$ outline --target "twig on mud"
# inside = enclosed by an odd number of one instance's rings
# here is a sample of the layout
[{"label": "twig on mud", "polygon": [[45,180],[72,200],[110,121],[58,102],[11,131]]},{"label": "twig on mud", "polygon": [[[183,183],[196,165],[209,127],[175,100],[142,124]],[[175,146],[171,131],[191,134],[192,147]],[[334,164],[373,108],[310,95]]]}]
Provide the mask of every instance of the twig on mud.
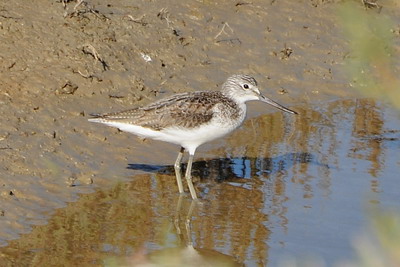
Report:
[{"label": "twig on mud", "polygon": [[226,21],[225,23],[224,21],[221,31],[213,38],[216,39],[223,33],[229,36],[229,35],[227,32],[226,34],[225,27],[228,27],[231,33],[231,34],[235,32],[233,30]]},{"label": "twig on mud", "polygon": [[362,3],[364,7],[369,8],[378,8],[379,11],[379,13],[382,8],[383,7],[376,3],[378,1],[376,0],[361,0]]},{"label": "twig on mud", "polygon": [[97,76],[96,75],[87,73],[88,74],[84,74],[79,70],[77,71],[73,71],[73,73],[77,73],[81,75],[82,77],[87,79],[91,79],[92,82],[94,80],[92,79],[96,79],[99,83],[100,82],[103,80]]},{"label": "twig on mud", "polygon": [[[100,56],[97,51],[93,46],[94,45],[89,44],[85,44],[87,45],[84,45],[83,50],[84,48],[84,53],[89,54],[90,54],[97,60],[101,61],[102,59],[101,60]],[[86,47],[91,50],[90,51],[86,51],[85,48]]]},{"label": "twig on mud", "polygon": [[239,38],[232,38],[228,39],[225,39],[217,40],[216,43],[220,43],[227,42],[233,44],[240,44],[242,43]]},{"label": "twig on mud", "polygon": [[67,6],[67,2],[68,3],[72,1],[74,0],[61,0],[61,2],[63,6],[63,7],[65,10]]},{"label": "twig on mud", "polygon": [[118,99],[125,98],[125,96],[110,94],[108,96],[109,98],[113,98]]},{"label": "twig on mud", "polygon": [[158,12],[157,17],[158,17],[162,20],[166,20],[167,24],[169,28],[173,28],[170,25],[171,22],[169,18],[170,13],[169,12],[167,8],[163,8]]},{"label": "twig on mud", "polygon": [[85,78],[89,78],[93,77],[93,75],[85,74],[83,74],[80,70],[76,71],[83,77]]},{"label": "twig on mud", "polygon": [[[6,15],[0,14],[0,17],[7,19],[11,19],[18,20],[23,18],[17,17]],[[10,11],[3,9],[1,9],[0,12],[10,13],[8,12]]]},{"label": "twig on mud", "polygon": [[[103,14],[102,14],[87,3],[86,1],[82,0],[77,0],[77,2],[74,7],[72,12],[68,14],[68,12],[65,12],[64,17],[70,17],[68,18],[77,17],[86,13],[91,13],[95,15],[97,17],[102,20],[108,20],[110,19]],[[64,6],[64,9],[66,9],[66,3],[70,2],[69,1],[63,0],[62,2]],[[82,7],[80,10],[79,7],[82,6]]]},{"label": "twig on mud", "polygon": [[78,0],[75,6],[74,7],[74,12],[76,12],[78,7],[82,4],[84,3],[86,5],[88,4],[82,0]]},{"label": "twig on mud", "polygon": [[[224,22],[222,28],[219,32],[214,38],[214,39],[216,43],[228,42],[232,44],[241,44],[241,42],[239,38],[231,38],[216,40],[219,37],[223,34],[229,36],[234,33],[234,31],[227,22]],[[230,32],[231,33],[228,33],[224,30],[227,28],[228,28]]]},{"label": "twig on mud", "polygon": [[142,26],[146,26],[148,23],[144,21],[143,20],[145,16],[145,15],[144,13],[141,17],[137,18],[135,18],[131,15],[127,15],[128,18],[132,21],[136,23],[138,23],[142,25]]},{"label": "twig on mud", "polygon": [[234,5],[237,6],[252,5],[252,2],[238,2]]},{"label": "twig on mud", "polygon": [[85,44],[82,49],[83,53],[91,55],[95,58],[95,60],[99,61],[102,65],[104,70],[105,71],[109,69],[109,67],[105,61],[101,58],[99,54],[93,46],[94,45],[89,44]]},{"label": "twig on mud", "polygon": [[57,89],[56,90],[56,94],[68,94],[73,95],[76,91],[78,88],[78,86],[69,81],[66,81],[64,85]]}]

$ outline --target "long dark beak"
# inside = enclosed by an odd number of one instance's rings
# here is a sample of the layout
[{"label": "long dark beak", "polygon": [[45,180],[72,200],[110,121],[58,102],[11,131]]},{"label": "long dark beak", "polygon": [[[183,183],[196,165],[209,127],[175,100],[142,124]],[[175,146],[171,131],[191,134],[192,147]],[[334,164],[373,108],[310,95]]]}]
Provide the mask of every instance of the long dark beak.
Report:
[{"label": "long dark beak", "polygon": [[281,105],[278,103],[262,95],[260,95],[260,101],[267,103],[283,111],[293,114],[298,114],[298,113]]}]

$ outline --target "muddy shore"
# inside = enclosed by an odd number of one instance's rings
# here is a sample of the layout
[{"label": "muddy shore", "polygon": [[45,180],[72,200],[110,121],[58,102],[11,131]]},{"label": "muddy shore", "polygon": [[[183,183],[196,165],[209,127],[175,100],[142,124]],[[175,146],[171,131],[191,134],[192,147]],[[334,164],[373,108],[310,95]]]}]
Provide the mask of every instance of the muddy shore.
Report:
[{"label": "muddy shore", "polygon": [[[343,68],[344,60],[348,53],[347,43],[337,22],[335,1],[133,1],[87,1],[77,5],[76,1],[23,1],[19,0],[0,3],[0,189],[0,246],[5,246],[23,234],[29,234],[35,226],[44,224],[62,208],[101,188],[113,188],[116,183],[130,181],[134,175],[141,175],[144,170],[133,170],[126,167],[133,163],[167,165],[174,161],[178,148],[172,145],[150,141],[143,142],[128,134],[87,122],[88,113],[115,111],[146,104],[161,97],[179,92],[199,90],[216,90],[229,75],[236,73],[248,73],[255,76],[265,94],[289,107],[300,110],[310,106],[342,99],[353,99],[359,96],[351,87]],[[216,141],[200,148],[196,156],[197,160],[227,156],[218,147],[220,142]],[[249,118],[276,111],[257,103],[250,107]],[[399,18],[399,7],[382,8],[382,14]]]}]

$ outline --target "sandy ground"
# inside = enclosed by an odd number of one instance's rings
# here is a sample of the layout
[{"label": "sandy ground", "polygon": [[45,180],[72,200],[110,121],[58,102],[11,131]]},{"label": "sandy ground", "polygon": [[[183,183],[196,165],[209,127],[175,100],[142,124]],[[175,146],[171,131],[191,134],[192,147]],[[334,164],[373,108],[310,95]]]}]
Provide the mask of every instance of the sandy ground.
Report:
[{"label": "sandy ground", "polygon": [[[178,149],[172,145],[150,142],[142,143],[133,137],[105,127],[87,123],[88,113],[114,111],[146,104],[160,97],[178,92],[197,90],[214,90],[232,73],[249,73],[256,77],[265,94],[290,107],[297,108],[337,99],[354,97],[354,93],[342,69],[348,50],[335,17],[335,4],[330,1],[138,1],[119,0],[108,2],[91,0],[77,6],[75,1],[65,3],[47,0],[27,1],[0,1],[0,202],[0,245],[31,231],[32,225],[44,224],[56,209],[78,199],[81,193],[95,192],[96,188],[110,186],[115,180],[128,179],[115,173],[116,169],[125,170],[128,163],[172,164]],[[256,103],[249,116],[261,113],[265,109]],[[196,154],[197,158],[207,157],[207,146]],[[399,12],[383,8],[382,13],[392,15]]]}]

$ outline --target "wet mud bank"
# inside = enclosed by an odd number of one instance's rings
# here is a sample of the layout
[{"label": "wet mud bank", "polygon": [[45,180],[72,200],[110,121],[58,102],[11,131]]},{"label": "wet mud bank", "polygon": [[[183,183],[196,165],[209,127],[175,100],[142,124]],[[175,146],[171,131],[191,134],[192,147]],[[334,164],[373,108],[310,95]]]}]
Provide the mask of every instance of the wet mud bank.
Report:
[{"label": "wet mud bank", "polygon": [[[116,218],[120,215],[108,213],[113,209],[111,203],[121,201],[121,193],[126,201],[137,201],[141,212],[133,210],[131,215],[145,224],[150,220],[156,225],[165,221],[175,207],[162,200],[163,212],[156,208],[161,198],[177,204],[174,174],[168,167],[175,159],[178,148],[172,145],[138,140],[133,136],[86,122],[89,113],[115,111],[146,104],[159,98],[173,93],[198,90],[216,90],[230,74],[247,73],[255,76],[264,94],[315,119],[320,113],[312,110],[336,101],[356,101],[360,96],[353,91],[343,69],[344,60],[348,54],[347,42],[343,37],[335,15],[336,7],[334,1],[216,1],[167,1],[50,1],[40,0],[35,2],[17,1],[0,2],[0,202],[0,246],[4,247],[2,258],[18,257],[16,244],[35,231],[49,232],[83,230],[77,221],[95,219],[78,217],[103,214]],[[306,149],[289,149],[298,139],[298,133],[330,125],[323,115],[309,125],[304,123],[302,118],[291,119],[259,103],[250,104],[249,120],[239,131],[253,134],[251,149],[243,149],[244,135],[237,134],[202,146],[196,154],[194,169],[201,182],[197,185],[204,199],[211,198],[214,190],[217,200],[222,185],[216,181],[223,180],[235,190],[224,197],[254,195],[245,202],[248,208],[255,203],[266,203],[265,195],[276,193],[266,189],[262,192],[245,190],[255,188],[262,182],[256,179],[248,184],[250,177],[264,172],[272,162],[257,161],[260,151],[284,152],[262,158],[288,157],[297,163],[306,163],[311,152]],[[268,229],[262,226],[267,212],[253,214],[263,241],[255,245],[259,254],[265,253]],[[236,259],[241,262],[248,260],[242,247],[228,246],[219,252],[229,255],[239,255]],[[221,206],[198,231],[212,228],[212,217],[231,211]],[[131,247],[142,247],[147,231],[129,234],[138,238]],[[53,220],[70,220],[72,229],[68,230]],[[397,8],[382,8],[381,13],[391,16],[396,15]],[[69,243],[59,249],[64,251],[66,256],[76,251]],[[285,138],[281,148],[270,149],[280,138]],[[207,248],[207,238],[198,236],[199,245]],[[93,215],[87,207],[102,205]],[[39,236],[32,247],[43,248]],[[225,168],[239,161],[244,163],[233,169]],[[80,211],[75,215],[61,214],[74,209]],[[158,219],[152,215],[157,212],[166,213]],[[120,191],[121,187],[135,188],[131,191]],[[261,260],[255,253],[250,262]],[[247,173],[246,164],[250,164],[253,171]],[[203,165],[212,172],[202,173]],[[155,243],[148,246],[149,251],[157,247]],[[397,127],[387,127],[396,133]],[[227,169],[229,173],[221,173],[221,169]],[[122,219],[127,223],[133,217]],[[59,238],[49,236],[47,241]],[[276,171],[286,173],[286,168]],[[160,180],[154,185],[156,175]],[[142,193],[148,196],[144,202]],[[339,111],[349,112],[345,107]],[[149,202],[152,208],[145,209]]]}]

